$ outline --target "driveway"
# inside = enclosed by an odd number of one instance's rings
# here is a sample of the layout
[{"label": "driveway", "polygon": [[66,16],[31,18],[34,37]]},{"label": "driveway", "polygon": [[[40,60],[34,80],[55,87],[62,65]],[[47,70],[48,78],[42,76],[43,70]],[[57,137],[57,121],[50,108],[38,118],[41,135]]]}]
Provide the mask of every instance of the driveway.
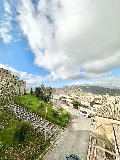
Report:
[{"label": "driveway", "polygon": [[86,160],[87,158],[87,154],[89,141],[90,129],[90,119],[83,116],[78,113],[78,110],[76,110],[72,109],[67,106],[63,106],[71,115],[71,122],[68,128],[61,134],[59,138],[53,146],[44,156],[42,160],[66,160],[66,156],[69,156],[70,154],[74,154],[78,155],[81,159],[82,160]]}]

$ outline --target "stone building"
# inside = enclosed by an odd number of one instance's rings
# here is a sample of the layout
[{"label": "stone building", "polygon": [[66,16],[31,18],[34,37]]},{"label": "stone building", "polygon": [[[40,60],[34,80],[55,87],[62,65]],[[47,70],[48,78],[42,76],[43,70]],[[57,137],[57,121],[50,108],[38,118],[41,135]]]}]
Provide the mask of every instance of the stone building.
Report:
[{"label": "stone building", "polygon": [[8,78],[9,80],[9,78],[14,80],[15,84],[14,82],[15,87],[14,85],[16,92],[16,94],[24,94],[26,90],[26,82],[22,80],[18,79],[20,78],[16,76],[11,74],[11,71],[1,68],[0,69],[0,81],[6,78]]}]

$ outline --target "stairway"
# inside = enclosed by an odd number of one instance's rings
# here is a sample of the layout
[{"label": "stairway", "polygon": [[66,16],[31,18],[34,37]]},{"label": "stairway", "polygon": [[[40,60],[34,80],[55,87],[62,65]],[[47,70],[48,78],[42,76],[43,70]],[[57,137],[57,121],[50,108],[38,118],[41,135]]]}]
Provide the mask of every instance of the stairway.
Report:
[{"label": "stairway", "polygon": [[59,126],[49,121],[42,117],[41,117],[37,114],[33,112],[32,111],[25,108],[16,104],[12,104],[8,106],[5,106],[10,109],[15,117],[23,121],[26,121],[30,122],[33,127],[37,133],[41,132],[41,133],[45,134],[45,127],[46,129],[46,135],[47,139],[51,139],[54,140],[57,135],[62,131],[62,128]]}]

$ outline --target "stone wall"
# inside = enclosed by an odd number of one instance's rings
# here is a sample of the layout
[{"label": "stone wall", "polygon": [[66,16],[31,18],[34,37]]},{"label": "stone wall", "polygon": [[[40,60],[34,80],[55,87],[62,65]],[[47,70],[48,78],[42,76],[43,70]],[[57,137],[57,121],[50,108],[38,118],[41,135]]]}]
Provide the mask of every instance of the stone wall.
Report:
[{"label": "stone wall", "polygon": [[22,80],[18,79],[20,78],[16,76],[11,74],[11,71],[1,68],[0,69],[0,81],[7,78],[9,79],[9,78],[14,80],[15,84],[14,82],[15,87],[14,85],[16,92],[16,94],[24,94],[26,90],[26,82]]}]

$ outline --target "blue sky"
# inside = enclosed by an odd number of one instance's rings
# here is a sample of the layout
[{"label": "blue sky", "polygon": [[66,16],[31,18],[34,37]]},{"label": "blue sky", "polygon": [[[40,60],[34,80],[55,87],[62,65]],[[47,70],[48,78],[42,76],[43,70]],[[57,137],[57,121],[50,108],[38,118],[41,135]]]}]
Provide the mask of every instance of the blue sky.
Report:
[{"label": "blue sky", "polygon": [[46,69],[38,67],[37,65],[34,65],[34,55],[29,48],[27,42],[25,38],[23,38],[19,41],[13,41],[12,43],[4,44],[1,39],[0,42],[0,52],[5,54],[0,54],[0,63],[4,64],[8,64],[8,65],[13,67],[17,69],[18,70],[25,71],[32,74],[45,75],[49,73]]},{"label": "blue sky", "polygon": [[88,83],[93,84],[98,82],[104,84],[114,82],[114,86],[116,80],[120,83],[120,40],[119,36],[120,30],[120,24],[119,19],[120,13],[119,9],[120,1],[118,0],[115,1],[111,0],[104,1],[76,0],[77,1],[69,0],[69,4],[67,0],[29,0],[25,1],[23,0],[19,1],[13,0],[1,0],[0,3],[0,67],[10,69],[12,73],[18,75],[22,79],[26,80],[28,88],[30,87],[42,84],[56,86]]}]

